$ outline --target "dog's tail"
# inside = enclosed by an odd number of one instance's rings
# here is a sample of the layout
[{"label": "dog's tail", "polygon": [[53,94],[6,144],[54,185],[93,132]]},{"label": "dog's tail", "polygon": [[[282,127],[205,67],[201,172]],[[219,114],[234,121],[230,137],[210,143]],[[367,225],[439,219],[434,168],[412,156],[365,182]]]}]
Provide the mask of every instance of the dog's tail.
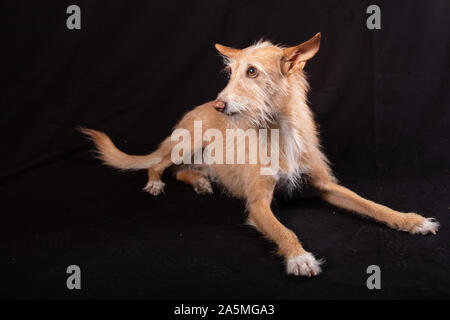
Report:
[{"label": "dog's tail", "polygon": [[104,163],[112,167],[124,170],[130,170],[147,169],[161,161],[161,157],[157,151],[147,155],[141,156],[129,155],[119,150],[105,133],[98,131],[82,127],[79,130],[86,135],[90,137],[96,146],[99,157]]}]

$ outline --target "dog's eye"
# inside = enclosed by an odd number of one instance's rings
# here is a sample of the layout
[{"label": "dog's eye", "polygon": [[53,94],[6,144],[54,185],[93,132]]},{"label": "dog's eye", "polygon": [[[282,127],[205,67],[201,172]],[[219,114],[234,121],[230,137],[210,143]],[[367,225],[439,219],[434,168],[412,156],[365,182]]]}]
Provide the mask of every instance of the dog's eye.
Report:
[{"label": "dog's eye", "polygon": [[246,73],[249,78],[255,78],[258,74],[258,70],[253,66],[249,66]]}]

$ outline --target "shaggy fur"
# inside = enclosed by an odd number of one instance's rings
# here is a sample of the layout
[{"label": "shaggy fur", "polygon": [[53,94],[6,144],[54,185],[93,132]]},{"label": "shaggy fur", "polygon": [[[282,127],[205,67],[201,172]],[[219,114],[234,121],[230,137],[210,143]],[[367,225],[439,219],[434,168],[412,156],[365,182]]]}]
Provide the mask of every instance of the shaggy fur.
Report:
[{"label": "shaggy fur", "polygon": [[[279,254],[285,258],[287,274],[309,276],[319,274],[321,262],[303,248],[296,235],[280,223],[270,210],[275,185],[296,186],[300,178],[308,180],[312,185],[319,190],[324,200],[330,203],[374,219],[398,230],[421,234],[436,233],[439,225],[435,220],[425,218],[415,213],[402,213],[362,198],[353,192],[338,184],[329,167],[327,159],[320,149],[318,135],[311,111],[307,104],[308,83],[303,71],[306,61],[314,56],[319,49],[320,33],[309,40],[297,46],[285,48],[266,41],[258,43],[242,50],[216,44],[216,48],[224,58],[230,77],[228,84],[218,96],[216,101],[211,101],[197,107],[185,115],[174,129],[187,129],[194,137],[194,121],[202,120],[203,129],[214,128],[226,135],[226,130],[230,128],[279,130],[280,135],[279,148],[280,153],[279,170],[271,175],[260,175],[261,161],[255,164],[218,164],[189,166],[181,165],[176,176],[178,180],[192,185],[197,193],[203,194],[212,193],[210,179],[214,178],[233,195],[245,200],[249,214],[248,222],[268,238],[277,244]],[[101,158],[105,163],[113,167],[123,169],[148,169],[149,182],[145,188],[152,196],[163,192],[164,183],[159,179],[166,168],[173,165],[171,158],[171,152],[176,143],[167,137],[156,151],[146,156],[131,156],[119,151],[104,133],[89,129],[83,129],[84,133],[90,136],[95,143]],[[224,145],[225,149],[233,146]],[[204,142],[200,148],[206,147]],[[200,150],[192,150],[192,154]]]}]

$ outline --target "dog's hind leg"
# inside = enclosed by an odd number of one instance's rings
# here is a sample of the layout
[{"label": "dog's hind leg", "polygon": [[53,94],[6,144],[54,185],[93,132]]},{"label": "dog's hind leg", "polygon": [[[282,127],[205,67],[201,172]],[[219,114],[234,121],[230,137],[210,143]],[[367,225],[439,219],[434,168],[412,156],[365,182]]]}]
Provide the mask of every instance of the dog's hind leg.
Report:
[{"label": "dog's hind leg", "polygon": [[[161,181],[161,177],[165,169],[174,164],[172,160],[172,150],[180,141],[172,140],[173,134],[171,136],[167,137],[160,145],[158,149],[153,153],[159,155],[162,161],[148,168],[148,182],[144,190],[153,195],[157,195],[163,192],[165,184]],[[194,140],[195,132],[195,121],[203,119],[201,113],[208,109],[204,108],[199,109],[195,109],[187,113],[176,126],[175,129],[183,129],[184,131],[188,131],[191,138],[191,145],[195,146],[190,150],[191,156],[200,149],[194,149],[196,144]],[[200,184],[205,181],[200,180],[196,183]],[[199,148],[203,148],[203,144],[197,147]],[[202,143],[206,143],[203,140]]]},{"label": "dog's hind leg", "polygon": [[[157,152],[162,155],[162,160],[157,164],[148,169],[148,180],[147,184],[144,188],[145,191],[155,196],[163,192],[165,185],[163,181],[162,183],[161,177],[165,170],[172,165],[171,154],[172,148],[174,143],[168,137],[161,145]],[[176,177],[178,180],[192,185],[198,194],[210,194],[213,192],[205,170],[194,167],[187,169],[178,170]]]},{"label": "dog's hind leg", "polygon": [[165,183],[161,180],[161,176],[165,169],[171,165],[172,165],[172,162],[166,161],[163,160],[161,163],[148,169],[148,181],[146,185],[143,190],[155,196],[160,194],[164,192]]},{"label": "dog's hind leg", "polygon": [[332,177],[326,172],[329,172],[325,163],[315,162],[315,167],[313,167],[311,173],[312,183],[320,192],[324,200],[332,204],[345,209],[359,213],[363,215],[374,219],[387,225],[392,228],[416,234],[436,233],[439,227],[439,223],[432,218],[427,218],[415,213],[405,213],[394,210],[363,198],[350,190],[336,183]]},{"label": "dog's hind leg", "polygon": [[164,192],[165,183],[161,181],[161,177],[166,168],[170,167],[173,163],[170,158],[171,150],[171,143],[170,138],[166,138],[161,144],[157,151],[163,157],[159,163],[152,166],[148,169],[148,181],[146,185],[143,190],[155,196],[160,194],[160,193]]},{"label": "dog's hind leg", "polygon": [[177,172],[176,176],[177,180],[181,181],[192,186],[197,194],[212,194],[213,190],[210,182],[207,177],[205,170],[197,169],[189,168],[191,169],[182,169]]}]

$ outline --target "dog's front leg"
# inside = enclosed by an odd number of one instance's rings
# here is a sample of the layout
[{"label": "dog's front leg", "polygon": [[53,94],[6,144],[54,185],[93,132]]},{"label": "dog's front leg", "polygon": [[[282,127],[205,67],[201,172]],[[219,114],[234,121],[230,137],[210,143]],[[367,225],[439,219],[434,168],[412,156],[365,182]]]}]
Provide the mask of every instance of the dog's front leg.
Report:
[{"label": "dog's front leg", "polygon": [[258,200],[248,204],[249,214],[249,223],[262,233],[268,238],[276,243],[278,247],[278,253],[285,259],[286,265],[286,272],[289,274],[307,276],[318,275],[321,271],[320,262],[310,253],[304,250],[296,235],[294,233],[279,222],[272,212],[270,206],[270,202],[263,200]]},{"label": "dog's front leg", "polygon": [[324,200],[336,206],[367,216],[385,224],[392,228],[416,234],[426,234],[430,233],[434,234],[438,231],[439,223],[432,218],[427,218],[415,213],[405,213],[397,211],[385,206],[366,199],[358,195],[352,191],[336,183],[336,179],[332,176],[331,171],[324,160],[325,158],[317,148],[311,150],[309,167],[311,167],[310,176],[312,184],[319,190]]},{"label": "dog's front leg", "polygon": [[385,206],[368,200],[361,197],[350,190],[333,182],[329,182],[321,184],[320,190],[324,199],[328,202],[335,205],[370,217],[386,224],[390,227],[399,230],[409,232],[415,234],[427,234],[429,233],[436,234],[440,224],[433,218],[427,218],[415,213],[405,213],[397,211]]}]

